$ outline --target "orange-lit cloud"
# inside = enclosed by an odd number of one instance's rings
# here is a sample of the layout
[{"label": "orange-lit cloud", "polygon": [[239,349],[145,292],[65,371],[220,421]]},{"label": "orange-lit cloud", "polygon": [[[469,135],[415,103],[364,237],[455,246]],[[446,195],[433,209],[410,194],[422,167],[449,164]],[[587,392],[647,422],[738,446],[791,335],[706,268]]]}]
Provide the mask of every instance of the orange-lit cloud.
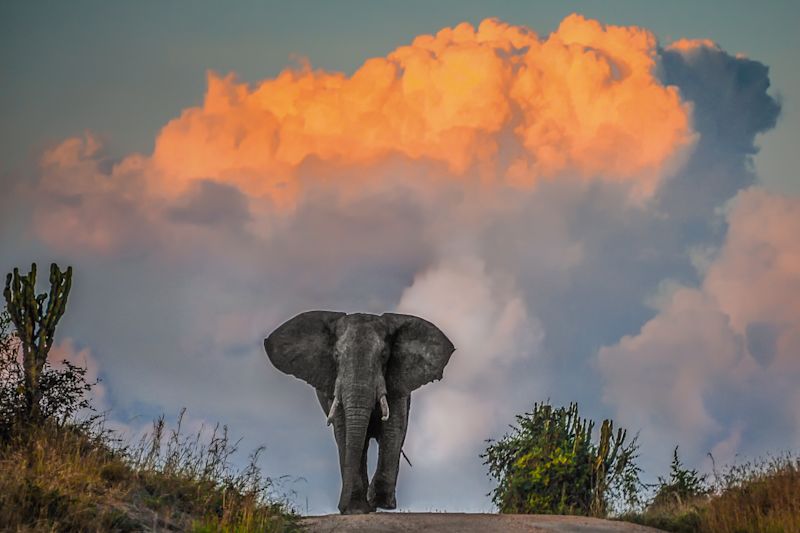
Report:
[{"label": "orange-lit cloud", "polygon": [[[476,29],[468,23],[420,37],[385,56],[368,60],[351,76],[307,68],[285,70],[278,76],[250,86],[231,75],[222,77],[210,72],[204,105],[187,109],[163,128],[157,139],[153,156],[158,189],[179,192],[195,179],[212,179],[235,185],[250,195],[265,195],[284,205],[293,203],[298,187],[294,172],[307,157],[358,168],[395,154],[442,163],[454,178],[475,167],[482,177],[528,188],[541,180],[566,175],[632,183],[638,194],[648,196],[693,141],[689,107],[681,101],[677,88],[664,86],[656,77],[657,41],[649,31],[634,27],[606,26],[573,14],[553,34],[541,39],[530,29],[487,18]],[[351,180],[369,179],[354,170]]]},{"label": "orange-lit cloud", "polygon": [[692,39],[682,38],[675,41],[668,46],[668,49],[679,51],[684,53],[703,48],[719,49],[718,45],[713,41],[709,39]]},{"label": "orange-lit cloud", "polygon": [[138,155],[128,156],[109,171],[104,170],[100,141],[89,132],[80,137],[70,138],[44,153],[40,160],[41,172],[38,188],[33,194],[41,200],[48,199],[36,205],[34,223],[38,234],[43,241],[59,250],[66,250],[75,247],[105,254],[112,254],[140,239],[137,235],[145,220],[149,220],[158,207],[146,185],[148,160]]}]

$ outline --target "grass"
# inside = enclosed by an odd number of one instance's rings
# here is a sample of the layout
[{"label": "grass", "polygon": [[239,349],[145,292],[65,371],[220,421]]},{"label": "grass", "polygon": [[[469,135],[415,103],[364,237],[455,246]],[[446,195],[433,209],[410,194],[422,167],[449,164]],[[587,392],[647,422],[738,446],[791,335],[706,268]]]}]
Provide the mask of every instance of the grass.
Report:
[{"label": "grass", "polygon": [[784,532],[800,532],[800,459],[784,456],[733,468],[725,476],[723,481],[725,488],[718,496],[711,499],[708,503],[704,521],[707,530],[731,533],[743,531]]},{"label": "grass", "polygon": [[0,444],[0,529],[15,531],[131,531],[154,530],[225,531],[235,532],[254,531],[298,531],[298,517],[286,502],[274,494],[271,480],[262,476],[257,464],[260,449],[252,454],[248,466],[240,470],[233,469],[230,459],[238,447],[229,440],[226,429],[215,428],[206,439],[202,434],[184,435],[181,429],[181,416],[175,429],[169,429],[162,418],[155,421],[151,432],[135,445],[123,445],[99,426],[46,424],[21,430]]},{"label": "grass", "polygon": [[683,501],[679,498],[652,504],[642,513],[622,515],[621,519],[674,532],[729,533],[761,532],[768,533],[790,533],[800,531],[800,459],[789,456],[780,456],[730,467],[724,473],[715,475],[715,480],[709,494],[697,496]]},{"label": "grass", "polygon": [[36,416],[26,402],[26,370],[22,340],[12,326],[11,315],[0,309],[0,531],[49,531],[70,532],[168,530],[211,532],[275,532],[299,530],[299,518],[284,498],[276,494],[271,479],[262,475],[257,463],[263,447],[254,451],[243,469],[233,468],[232,461],[240,443],[230,441],[226,426],[190,434],[183,432],[183,410],[174,428],[168,428],[163,416],[154,421],[152,430],[134,444],[124,443],[104,427],[100,416],[82,422],[75,417],[80,412],[93,411],[88,395],[95,384],[86,380],[87,369],[64,360],[61,367],[54,367],[46,360],[37,378],[41,395]]}]

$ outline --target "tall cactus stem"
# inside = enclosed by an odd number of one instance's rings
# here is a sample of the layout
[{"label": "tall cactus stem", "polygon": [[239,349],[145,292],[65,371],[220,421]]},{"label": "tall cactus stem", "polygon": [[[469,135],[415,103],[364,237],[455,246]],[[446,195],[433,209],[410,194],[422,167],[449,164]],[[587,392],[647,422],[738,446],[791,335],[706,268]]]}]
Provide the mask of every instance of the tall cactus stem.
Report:
[{"label": "tall cactus stem", "polygon": [[7,275],[3,294],[6,301],[6,306],[21,342],[23,354],[23,367],[25,376],[25,412],[23,416],[29,421],[37,421],[40,417],[40,404],[41,398],[40,381],[42,371],[53,343],[56,327],[66,308],[66,304],[71,287],[72,268],[68,267],[63,273],[54,262],[50,268],[50,288],[49,293],[36,294],[37,267],[34,262],[28,275],[21,275],[17,267]]}]

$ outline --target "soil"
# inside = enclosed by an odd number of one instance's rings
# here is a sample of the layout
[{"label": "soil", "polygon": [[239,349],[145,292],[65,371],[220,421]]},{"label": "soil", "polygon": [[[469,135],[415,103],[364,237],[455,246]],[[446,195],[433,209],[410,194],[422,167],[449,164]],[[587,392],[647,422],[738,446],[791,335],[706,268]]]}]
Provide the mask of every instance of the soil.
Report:
[{"label": "soil", "polygon": [[659,530],[625,522],[575,516],[444,513],[380,513],[364,514],[366,515],[330,515],[306,517],[301,522],[309,532],[317,533],[342,532],[373,532],[378,533],[422,531],[448,533],[486,533],[497,532],[518,533],[541,532],[578,533],[598,532],[603,533],[655,533]]}]

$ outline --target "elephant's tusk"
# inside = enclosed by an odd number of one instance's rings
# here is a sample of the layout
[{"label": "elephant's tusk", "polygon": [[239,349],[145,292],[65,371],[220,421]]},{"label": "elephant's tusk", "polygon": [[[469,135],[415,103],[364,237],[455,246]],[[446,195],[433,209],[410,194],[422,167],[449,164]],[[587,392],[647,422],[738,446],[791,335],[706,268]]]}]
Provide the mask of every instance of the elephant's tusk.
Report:
[{"label": "elephant's tusk", "polygon": [[380,406],[382,415],[381,420],[384,421],[388,420],[390,414],[387,400],[385,395],[380,396]]},{"label": "elephant's tusk", "polygon": [[335,417],[337,411],[337,407],[339,403],[339,398],[335,397],[331,406],[328,416],[327,420],[327,424],[329,427],[332,423]]}]

